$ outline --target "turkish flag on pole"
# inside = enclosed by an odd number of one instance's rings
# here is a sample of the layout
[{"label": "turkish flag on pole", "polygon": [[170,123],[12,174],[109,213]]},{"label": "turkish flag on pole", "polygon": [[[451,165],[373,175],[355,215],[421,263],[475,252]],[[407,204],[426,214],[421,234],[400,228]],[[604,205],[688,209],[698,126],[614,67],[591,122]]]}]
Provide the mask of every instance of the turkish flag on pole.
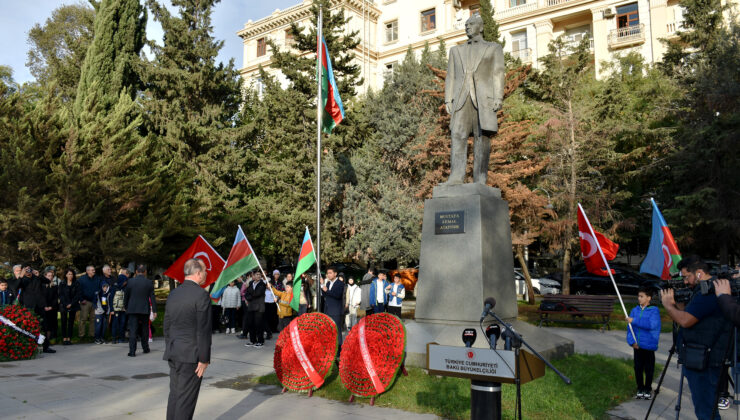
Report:
[{"label": "turkish flag on pole", "polygon": [[193,258],[201,259],[205,264],[207,275],[206,283],[201,287],[205,288],[209,286],[218,278],[222,271],[226,262],[200,234],[191,245],[163,274],[170,277],[181,283],[185,280],[184,269],[184,265],[187,260]]},{"label": "turkish flag on pole", "polygon": [[612,260],[616,257],[619,245],[608,239],[600,233],[594,231],[579,204],[578,211],[578,225],[581,249],[585,265],[588,272],[601,276],[608,276],[609,274],[605,268],[606,264],[599,252],[599,245],[603,253],[604,258],[608,261]]}]

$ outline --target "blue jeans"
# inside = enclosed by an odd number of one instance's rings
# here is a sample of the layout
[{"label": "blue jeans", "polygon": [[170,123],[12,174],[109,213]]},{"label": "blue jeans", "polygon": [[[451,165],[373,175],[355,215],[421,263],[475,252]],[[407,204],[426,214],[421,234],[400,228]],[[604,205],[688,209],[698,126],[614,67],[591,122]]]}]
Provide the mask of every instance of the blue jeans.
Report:
[{"label": "blue jeans", "polygon": [[112,339],[115,340],[125,341],[126,321],[126,313],[122,311],[118,311],[113,313],[111,324],[112,334]]},{"label": "blue jeans", "polygon": [[103,314],[97,315],[96,313],[95,318],[95,339],[101,340],[104,339],[105,334],[107,329],[107,322],[108,314]]},{"label": "blue jeans", "polygon": [[378,304],[370,306],[373,312],[373,314],[382,313],[386,312],[385,311],[385,305],[381,303]]},{"label": "blue jeans", "polygon": [[[689,386],[692,401],[697,419],[702,420],[709,420],[714,406],[718,381],[721,371],[721,367],[711,367],[701,371],[696,371],[683,367],[683,372]],[[721,420],[717,409],[714,419]]]}]

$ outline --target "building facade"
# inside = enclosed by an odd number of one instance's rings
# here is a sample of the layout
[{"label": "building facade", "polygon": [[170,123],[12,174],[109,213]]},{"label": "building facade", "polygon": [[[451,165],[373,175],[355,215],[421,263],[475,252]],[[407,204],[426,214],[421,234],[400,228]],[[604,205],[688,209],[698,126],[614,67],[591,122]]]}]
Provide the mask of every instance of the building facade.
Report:
[{"label": "building facade", "polygon": [[[677,0],[492,0],[494,15],[505,43],[504,51],[538,67],[538,59],[548,54],[548,43],[561,35],[569,43],[576,44],[587,38],[593,53],[598,75],[602,73],[602,61],[633,51],[640,53],[648,63],[660,61],[666,49],[659,39],[673,37],[682,24],[682,11]],[[479,12],[479,0],[332,0],[333,11],[341,8],[350,19],[345,30],[349,33],[356,30],[361,42],[354,53],[366,82],[364,88],[381,89],[384,80],[395,65],[403,60],[409,46],[418,53],[428,44],[435,50],[443,39],[448,49],[467,40],[464,29],[465,21],[473,14]],[[271,67],[271,52],[266,40],[273,39],[280,48],[290,48],[291,40],[287,31],[293,21],[305,26],[309,24],[311,0],[303,0],[299,4],[284,10],[277,10],[270,15],[254,22],[250,21],[237,33],[243,40],[243,65],[241,72],[246,84],[260,85],[258,69],[262,66],[270,73],[282,77]]]}]

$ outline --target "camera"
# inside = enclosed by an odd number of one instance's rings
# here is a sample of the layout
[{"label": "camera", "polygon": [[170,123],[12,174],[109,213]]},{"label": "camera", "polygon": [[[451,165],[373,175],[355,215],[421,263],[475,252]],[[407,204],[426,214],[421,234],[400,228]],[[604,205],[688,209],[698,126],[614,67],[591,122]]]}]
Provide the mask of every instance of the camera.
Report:
[{"label": "camera", "polygon": [[[736,297],[740,296],[740,278],[732,278],[732,274],[731,272],[726,276],[721,277],[719,276],[727,273],[718,273],[717,278],[720,279],[725,279],[729,280],[730,285],[731,289],[731,294]],[[714,294],[715,290],[714,285],[712,281],[701,281],[699,282],[701,294],[706,295],[711,293]]]},{"label": "camera", "polygon": [[685,284],[682,279],[676,279],[672,280],[669,280],[661,283],[661,290],[674,289],[674,298],[677,303],[688,303],[693,295],[692,288]]}]

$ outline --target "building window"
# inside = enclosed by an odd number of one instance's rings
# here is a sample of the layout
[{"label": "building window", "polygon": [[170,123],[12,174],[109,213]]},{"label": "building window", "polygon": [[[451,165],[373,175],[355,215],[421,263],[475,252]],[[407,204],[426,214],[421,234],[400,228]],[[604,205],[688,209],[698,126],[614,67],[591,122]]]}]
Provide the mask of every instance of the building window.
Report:
[{"label": "building window", "polygon": [[295,43],[294,37],[291,31],[290,30],[286,30],[285,33],[285,45],[288,47],[290,47],[294,45]]},{"label": "building window", "polygon": [[628,5],[620,6],[616,7],[617,21],[617,28],[623,28],[630,27],[639,25],[638,3],[633,3]]},{"label": "building window", "polygon": [[391,80],[392,77],[394,73],[394,70],[397,64],[397,62],[393,61],[395,62],[386,63],[385,66],[383,73],[384,80],[387,81]]},{"label": "building window", "polygon": [[394,20],[385,24],[385,42],[388,43],[393,42],[398,40],[398,20]]},{"label": "building window", "polygon": [[264,88],[265,88],[263,80],[261,77],[258,77],[254,79],[254,85],[255,91],[256,91],[259,98],[262,98],[264,92]]},{"label": "building window", "polygon": [[422,33],[430,31],[436,29],[436,9],[429,9],[421,12],[421,31]]},{"label": "building window", "polygon": [[511,8],[526,4],[526,0],[509,0],[510,9]]},{"label": "building window", "polygon": [[471,17],[477,14],[480,14],[480,5],[478,4],[474,5],[471,5],[469,9]]},{"label": "building window", "polygon": [[264,37],[257,40],[257,57],[260,57],[266,55],[266,40]]},{"label": "building window", "polygon": [[512,40],[512,51],[515,52],[527,49],[527,35],[526,31],[519,31],[511,34]]}]

